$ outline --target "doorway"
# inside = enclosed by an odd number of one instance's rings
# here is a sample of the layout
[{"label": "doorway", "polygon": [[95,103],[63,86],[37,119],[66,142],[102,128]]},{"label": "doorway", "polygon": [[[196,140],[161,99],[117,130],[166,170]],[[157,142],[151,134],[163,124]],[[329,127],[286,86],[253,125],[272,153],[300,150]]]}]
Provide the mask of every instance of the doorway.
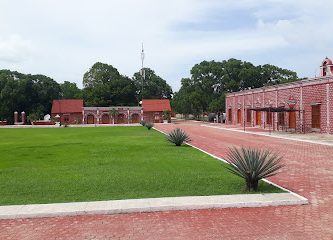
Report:
[{"label": "doorway", "polygon": [[237,123],[240,124],[241,124],[241,111],[239,108],[237,111]]},{"label": "doorway", "polygon": [[108,114],[104,114],[103,116],[102,114],[102,124],[109,124],[110,122],[110,118]]},{"label": "doorway", "polygon": [[117,124],[125,124],[126,122],[126,120],[125,122],[126,118],[125,114],[120,113],[117,118]]},{"label": "doorway", "polygon": [[246,119],[247,119],[247,123],[251,123],[252,117],[251,118],[252,111],[249,109],[247,109],[246,114],[247,114]]},{"label": "doorway", "polygon": [[94,124],[95,122],[95,120],[94,115],[89,114],[87,117],[87,124]]},{"label": "doorway", "polygon": [[289,112],[289,128],[293,128],[296,129],[296,112]]},{"label": "doorway", "polygon": [[272,119],[273,113],[271,112],[267,112],[267,121],[265,122],[269,125],[272,125]]},{"label": "doorway", "polygon": [[322,105],[312,105],[312,128],[316,129],[320,129],[321,126],[320,121],[321,120],[320,107]]},{"label": "doorway", "polygon": [[232,122],[232,110],[230,107],[228,110],[228,120],[231,124]]},{"label": "doorway", "polygon": [[261,112],[260,111],[256,111],[256,125],[261,125]]},{"label": "doorway", "polygon": [[132,114],[131,119],[133,124],[134,123],[139,123],[140,121],[140,119],[139,114]]}]

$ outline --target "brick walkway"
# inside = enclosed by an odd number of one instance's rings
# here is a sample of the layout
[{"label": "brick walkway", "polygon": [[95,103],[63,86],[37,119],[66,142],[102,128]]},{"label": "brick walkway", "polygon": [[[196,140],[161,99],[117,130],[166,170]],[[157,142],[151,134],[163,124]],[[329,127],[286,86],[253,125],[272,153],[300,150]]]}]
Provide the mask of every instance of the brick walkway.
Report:
[{"label": "brick walkway", "polygon": [[[192,144],[218,156],[223,157],[229,146],[249,146],[266,147],[281,152],[285,157],[286,169],[283,174],[271,178],[271,180],[309,199],[310,204],[301,206],[232,209],[220,209],[151,213],[62,217],[38,219],[0,220],[0,239],[192,239],[303,239],[333,239],[333,147],[321,145],[272,138],[204,127],[188,124],[177,124],[192,136]],[[159,125],[158,128],[168,132],[175,125]]]}]

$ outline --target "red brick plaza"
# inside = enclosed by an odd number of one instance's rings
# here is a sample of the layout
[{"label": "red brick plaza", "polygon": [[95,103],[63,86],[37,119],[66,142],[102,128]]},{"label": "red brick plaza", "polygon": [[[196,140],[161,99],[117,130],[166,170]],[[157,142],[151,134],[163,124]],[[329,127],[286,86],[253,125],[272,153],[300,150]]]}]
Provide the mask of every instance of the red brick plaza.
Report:
[{"label": "red brick plaza", "polygon": [[333,147],[329,146],[275,138],[206,127],[192,124],[162,125],[156,126],[161,130],[168,131],[175,127],[180,127],[188,132],[191,136],[193,145],[221,157],[225,155],[229,147],[236,146],[244,146],[263,147],[278,151],[284,155],[286,167],[283,173],[270,179],[274,182],[309,199],[309,204],[301,206],[289,206],[254,208],[197,210],[198,211],[185,211],[107,215],[102,215],[11,220],[0,220],[0,239],[192,239],[298,239],[302,240],[311,239],[333,239]]},{"label": "red brick plaza", "polygon": [[274,130],[286,130],[302,132],[316,132],[333,134],[333,67],[332,60],[325,58],[321,66],[321,76],[317,78],[303,80],[286,84],[277,85],[231,93],[226,96],[226,124],[233,125],[239,125],[247,127],[254,126],[262,128],[270,128]]}]

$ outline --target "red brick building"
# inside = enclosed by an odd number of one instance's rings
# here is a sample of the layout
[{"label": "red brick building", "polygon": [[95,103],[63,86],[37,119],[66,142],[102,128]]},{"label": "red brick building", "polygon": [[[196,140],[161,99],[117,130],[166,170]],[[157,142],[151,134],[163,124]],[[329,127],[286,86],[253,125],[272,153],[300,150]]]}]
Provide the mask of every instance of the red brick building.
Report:
[{"label": "red brick building", "polygon": [[60,116],[60,122],[63,124],[123,124],[139,123],[142,119],[143,120],[151,121],[157,123],[163,122],[163,111],[167,110],[171,112],[170,102],[167,98],[162,100],[142,100],[142,107],[139,106],[135,107],[122,106],[108,107],[83,107],[83,100],[54,100],[52,107],[52,117]]},{"label": "red brick building", "polygon": [[170,100],[168,99],[161,99],[157,100],[153,99],[149,99],[145,100],[146,99],[142,100],[143,118],[145,120],[157,123],[162,123],[163,121],[163,112],[165,111],[169,111],[171,112]]},{"label": "red brick building", "polygon": [[66,100],[53,100],[52,108],[51,113],[51,115],[54,119],[58,114],[60,117],[60,121],[63,125],[64,123],[69,124],[78,124],[82,123],[82,118],[83,100],[81,99],[68,99]]},{"label": "red brick building", "polygon": [[118,107],[83,107],[81,115],[83,118],[82,122],[85,124],[122,124],[139,123],[142,119],[143,113],[141,107],[131,107],[122,106]]},{"label": "red brick building", "polygon": [[325,58],[321,66],[321,77],[289,83],[248,90],[227,94],[226,99],[226,125],[236,125],[248,127],[252,127],[269,128],[273,130],[292,130],[300,132],[316,132],[333,134],[333,65],[331,59]]}]

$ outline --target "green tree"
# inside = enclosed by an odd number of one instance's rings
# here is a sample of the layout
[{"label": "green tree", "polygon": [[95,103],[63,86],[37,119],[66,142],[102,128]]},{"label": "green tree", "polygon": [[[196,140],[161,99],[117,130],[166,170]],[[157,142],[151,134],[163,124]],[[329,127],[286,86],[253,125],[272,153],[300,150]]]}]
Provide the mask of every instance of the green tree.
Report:
[{"label": "green tree", "polygon": [[289,70],[280,68],[276,66],[268,64],[266,64],[262,66],[259,66],[263,81],[263,85],[272,85],[284,83],[292,82],[298,79],[297,74],[296,72]]},{"label": "green tree", "polygon": [[61,90],[61,98],[64,99],[81,99],[82,97],[82,90],[78,88],[76,83],[72,83],[68,81],[64,81],[64,83],[60,84]]},{"label": "green tree", "polygon": [[49,77],[42,75],[23,74],[15,71],[5,70],[0,70],[0,119],[6,119],[9,123],[13,123],[13,115],[14,111],[20,112],[25,111],[28,116],[39,116],[51,112],[51,108],[53,99],[58,99],[60,95],[60,88],[59,84]]},{"label": "green tree", "polygon": [[173,93],[171,88],[164,79],[157,75],[155,73],[152,69],[148,68],[144,68],[145,76],[144,81],[140,72],[136,72],[133,77],[133,80],[137,89],[137,96],[139,100],[146,99],[171,99]]},{"label": "green tree", "polygon": [[127,77],[123,76],[119,73],[117,69],[110,65],[98,62],[97,62],[84,74],[83,81],[83,95],[85,102],[87,106],[100,106],[123,105],[127,105],[132,106],[137,104],[136,97],[136,88],[134,83]]},{"label": "green tree", "polygon": [[252,63],[235,59],[229,59],[221,62],[211,61],[204,61],[193,66],[190,78],[182,79],[180,89],[174,96],[172,103],[175,110],[180,113],[187,114],[192,114],[196,115],[206,111],[215,112],[225,111],[225,93],[243,90],[256,88],[268,85],[290,82],[298,80],[297,75],[295,72],[277,67],[272,65],[254,66]]},{"label": "green tree", "polygon": [[46,76],[42,75],[28,75],[28,77],[32,78],[34,83],[32,87],[34,95],[36,98],[33,103],[32,106],[33,109],[38,112],[42,112],[43,114],[50,113],[51,111],[52,103],[54,99],[59,99],[60,97],[61,90],[60,86],[57,82],[50,78]]},{"label": "green tree", "polygon": [[133,81],[129,78],[124,76],[120,76],[120,78],[113,80],[110,84],[110,91],[112,104],[116,106],[124,106],[128,105],[130,106],[137,105],[136,88],[136,87]]}]

